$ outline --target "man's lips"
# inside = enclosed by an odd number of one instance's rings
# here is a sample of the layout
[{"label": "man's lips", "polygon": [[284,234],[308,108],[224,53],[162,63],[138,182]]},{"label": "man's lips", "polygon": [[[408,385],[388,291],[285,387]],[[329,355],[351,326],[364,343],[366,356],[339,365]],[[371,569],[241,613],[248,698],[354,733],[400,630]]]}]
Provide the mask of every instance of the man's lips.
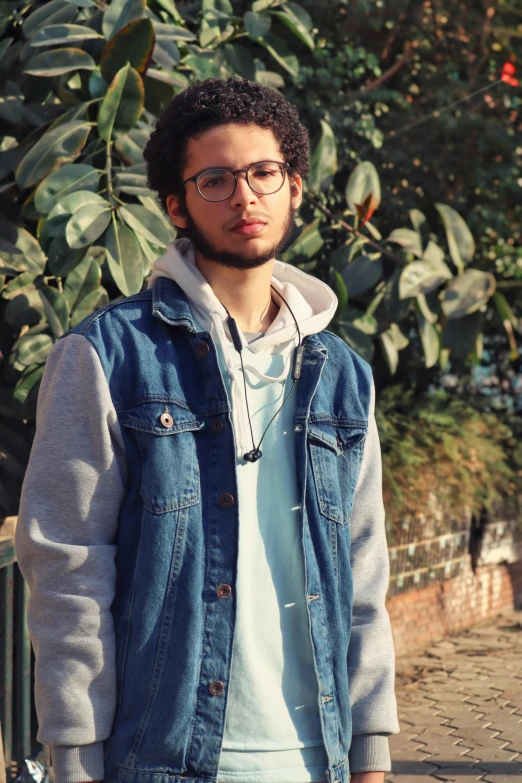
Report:
[{"label": "man's lips", "polygon": [[238,221],[232,225],[231,230],[235,233],[246,235],[256,235],[262,231],[266,224],[264,221],[258,218],[250,218],[244,219]]}]

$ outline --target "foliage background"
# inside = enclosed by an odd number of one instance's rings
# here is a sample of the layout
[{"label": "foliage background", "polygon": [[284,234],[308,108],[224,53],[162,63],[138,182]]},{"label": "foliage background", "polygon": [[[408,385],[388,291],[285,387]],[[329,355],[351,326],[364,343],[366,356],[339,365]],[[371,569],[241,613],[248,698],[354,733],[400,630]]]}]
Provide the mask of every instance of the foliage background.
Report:
[{"label": "foliage background", "polygon": [[299,233],[283,258],[328,282],[338,293],[340,306],[332,328],[373,365],[379,394],[378,404],[390,528],[401,523],[407,498],[408,513],[423,513],[426,487],[432,486],[451,503],[471,506],[477,514],[498,495],[515,502],[519,493],[522,459],[518,445],[522,263],[522,135],[521,96],[516,75],[522,40],[522,11],[515,5],[493,0],[356,0],[350,3],[219,0],[175,3],[171,0],[51,0],[44,2],[10,0],[2,4],[0,59],[2,137],[0,144],[0,516],[15,513],[33,432],[38,385],[49,349],[62,333],[103,304],[142,289],[153,262],[174,234],[146,188],[142,151],[156,117],[171,97],[195,79],[241,75],[278,89],[297,105],[311,136],[313,155],[307,197],[300,212]]}]

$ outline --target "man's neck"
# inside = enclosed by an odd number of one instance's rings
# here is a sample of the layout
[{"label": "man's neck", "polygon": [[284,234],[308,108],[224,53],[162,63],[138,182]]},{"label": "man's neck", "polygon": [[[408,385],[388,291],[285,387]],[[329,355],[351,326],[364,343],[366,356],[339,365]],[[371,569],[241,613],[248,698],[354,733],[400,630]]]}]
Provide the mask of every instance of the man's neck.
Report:
[{"label": "man's neck", "polygon": [[266,331],[278,313],[277,296],[270,287],[274,260],[268,262],[257,268],[244,270],[225,267],[215,262],[209,261],[196,252],[196,264],[199,270],[207,280],[218,300],[225,306],[237,323],[238,327],[245,332],[253,332]]}]

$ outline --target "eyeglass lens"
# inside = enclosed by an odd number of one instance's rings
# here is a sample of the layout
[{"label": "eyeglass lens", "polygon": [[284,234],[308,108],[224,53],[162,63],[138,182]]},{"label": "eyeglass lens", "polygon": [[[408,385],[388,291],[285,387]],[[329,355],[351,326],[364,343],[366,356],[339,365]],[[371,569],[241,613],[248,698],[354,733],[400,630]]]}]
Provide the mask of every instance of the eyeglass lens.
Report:
[{"label": "eyeglass lens", "polygon": [[[274,193],[282,187],[284,176],[284,169],[277,163],[263,161],[252,165],[247,172],[247,180],[252,190],[258,194],[264,195]],[[198,177],[197,184],[198,190],[204,198],[210,201],[217,201],[224,200],[230,197],[234,191],[234,175],[226,169],[212,169],[204,172]]]}]

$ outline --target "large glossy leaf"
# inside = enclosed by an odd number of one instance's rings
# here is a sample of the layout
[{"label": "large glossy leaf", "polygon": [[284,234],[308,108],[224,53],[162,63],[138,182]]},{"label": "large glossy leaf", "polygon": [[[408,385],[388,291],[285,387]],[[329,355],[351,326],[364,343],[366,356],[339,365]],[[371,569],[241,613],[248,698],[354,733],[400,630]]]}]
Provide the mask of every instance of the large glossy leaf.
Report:
[{"label": "large glossy leaf", "polygon": [[191,54],[184,58],[183,65],[191,69],[195,74],[197,78],[201,80],[212,77],[216,78],[220,78],[220,67],[216,60],[216,56],[211,59],[202,56]]},{"label": "large glossy leaf", "polygon": [[462,272],[467,264],[471,262],[475,252],[475,245],[473,237],[469,228],[461,215],[448,205],[437,203],[435,205],[444,223],[450,254],[453,261],[458,270]]},{"label": "large glossy leaf", "polygon": [[146,18],[142,18],[131,22],[121,29],[106,45],[101,55],[100,62],[101,71],[105,79],[111,82],[115,75],[128,63],[140,74],[145,73],[152,57],[155,38],[152,22]]},{"label": "large glossy leaf", "polygon": [[441,306],[448,319],[458,319],[471,314],[480,309],[494,293],[496,288],[496,281],[493,275],[476,269],[469,269],[453,279],[441,294]]},{"label": "large glossy leaf", "polygon": [[5,321],[13,327],[16,328],[26,325],[31,326],[40,322],[44,314],[44,308],[39,293],[36,288],[32,286],[22,293],[10,300],[5,307],[4,314]]},{"label": "large glossy leaf", "polygon": [[65,277],[69,275],[82,260],[86,252],[86,248],[75,249],[71,249],[67,242],[64,234],[60,232],[53,239],[48,249],[48,259],[49,269],[52,274],[59,277]]},{"label": "large glossy leaf", "polygon": [[74,159],[79,155],[85,144],[90,131],[90,124],[80,121],[74,121],[59,126],[50,130],[41,137],[20,162],[16,171],[16,181],[21,188],[26,188],[35,184],[52,171],[65,163]]},{"label": "large glossy leaf", "polygon": [[95,258],[88,254],[75,269],[68,275],[63,288],[63,293],[71,310],[85,297],[91,294],[98,289],[101,283],[101,274],[100,267]]},{"label": "large glossy leaf", "polygon": [[39,364],[45,360],[53,344],[51,337],[46,334],[36,334],[34,335],[28,335],[20,340],[16,350],[16,358],[18,362],[26,367],[32,364]]},{"label": "large glossy leaf", "polygon": [[381,258],[372,259],[364,255],[356,258],[348,264],[342,272],[342,276],[346,284],[349,298],[357,297],[369,290],[378,282],[382,275],[383,270]]},{"label": "large glossy leaf", "polygon": [[29,288],[33,288],[34,281],[38,275],[33,272],[22,272],[12,279],[2,292],[2,298],[9,300],[22,293]]},{"label": "large glossy leaf", "polygon": [[110,204],[98,194],[90,191],[86,190],[68,194],[55,205],[47,217],[45,229],[48,236],[55,236],[60,233],[65,231],[65,227],[71,215],[82,207],[87,204],[103,204],[106,208],[110,208]]},{"label": "large glossy leaf", "polygon": [[39,365],[30,365],[22,374],[18,380],[13,391],[13,408],[23,419],[34,418],[35,414],[35,407],[37,391],[46,365],[43,363]]},{"label": "large glossy leaf", "polygon": [[103,16],[102,27],[102,31],[107,41],[130,22],[140,18],[144,15],[146,4],[146,0],[111,0]]},{"label": "large glossy leaf", "polygon": [[313,51],[315,47],[314,41],[310,33],[313,25],[311,18],[306,11],[302,7],[295,3],[286,3],[282,6],[282,10],[274,12],[274,15],[278,17],[300,40]]},{"label": "large glossy leaf", "polygon": [[142,235],[148,240],[158,246],[165,246],[172,240],[173,232],[169,229],[164,221],[160,217],[143,206],[130,204],[125,207],[121,207],[119,211],[121,216],[127,225],[137,233]]},{"label": "large glossy leaf", "polygon": [[75,7],[65,0],[52,0],[43,4],[29,15],[23,23],[23,31],[26,37],[32,37],[39,29],[56,24],[68,23],[74,19],[78,12]]},{"label": "large glossy leaf", "polygon": [[151,192],[148,188],[144,164],[137,164],[139,165],[129,167],[118,172],[114,180],[114,186],[117,193],[123,192],[129,195],[140,195],[151,196]]},{"label": "large glossy leaf", "polygon": [[101,39],[104,37],[95,30],[84,25],[70,24],[56,24],[46,26],[36,31],[31,38],[30,43],[31,47],[39,47],[72,42],[95,39]]},{"label": "large glossy leaf", "polygon": [[156,41],[152,55],[154,62],[169,70],[176,68],[180,61],[181,57],[179,49],[174,41],[163,41]]},{"label": "large glossy leaf", "polygon": [[31,58],[24,69],[24,73],[37,76],[52,77],[61,75],[76,70],[92,70],[96,68],[96,64],[91,55],[78,48],[68,47],[62,48],[54,49],[38,54]]},{"label": "large glossy leaf", "polygon": [[13,82],[8,81],[4,86],[3,93],[0,97],[0,119],[13,124],[20,122],[24,114],[24,97],[23,93],[17,85]]},{"label": "large glossy leaf", "polygon": [[114,146],[125,162],[129,165],[135,165],[144,163],[143,154],[143,150],[151,134],[141,128],[135,127],[126,134],[118,133],[114,141]]},{"label": "large glossy leaf", "polygon": [[0,237],[7,241],[5,246],[0,245],[0,271],[9,274],[28,271],[38,275],[44,272],[46,257],[40,246],[39,242],[26,230],[9,222],[0,220]]},{"label": "large glossy leaf", "polygon": [[243,20],[246,31],[251,38],[255,40],[261,38],[269,32],[272,23],[270,16],[266,14],[256,13],[252,11],[247,11],[244,15]]},{"label": "large glossy leaf", "polygon": [[169,24],[164,24],[153,21],[156,39],[158,41],[186,41],[188,42],[197,40],[197,36],[189,30],[180,26]]},{"label": "large glossy leaf", "polygon": [[407,228],[398,228],[393,230],[386,240],[388,242],[399,244],[406,252],[410,252],[419,257],[422,257],[423,253],[421,238],[418,232]]},{"label": "large glossy leaf", "polygon": [[245,47],[238,44],[228,44],[224,49],[225,55],[227,62],[234,71],[241,76],[251,80],[255,80],[255,63],[251,52]]},{"label": "large glossy leaf", "polygon": [[132,129],[138,120],[143,110],[144,102],[144,89],[142,80],[137,71],[127,64],[114,77],[101,105],[98,116],[98,132],[101,138],[107,141],[111,138],[114,131],[123,133]]},{"label": "large glossy leaf", "polygon": [[362,331],[353,324],[347,324],[342,325],[339,329],[339,334],[352,349],[364,359],[368,362],[372,361],[374,354],[374,344],[370,336]]},{"label": "large glossy leaf", "polygon": [[477,339],[481,332],[483,321],[483,313],[476,311],[462,318],[448,319],[444,327],[442,335],[442,345],[451,352],[451,357],[456,358],[465,359],[472,354],[475,350]]},{"label": "large glossy leaf", "polygon": [[293,79],[297,79],[299,71],[299,63],[298,59],[292,52],[283,39],[276,36],[271,33],[267,33],[262,39],[259,39],[259,43],[263,45],[277,62],[283,68],[291,75]]},{"label": "large glossy leaf", "polygon": [[417,319],[419,332],[423,348],[426,368],[431,368],[437,363],[440,351],[440,340],[439,333],[435,325],[431,323],[423,316],[421,312],[417,312]]},{"label": "large glossy leaf", "polygon": [[282,260],[288,263],[295,264],[304,260],[311,259],[317,253],[324,243],[324,240],[319,231],[320,218],[318,218],[303,229],[297,238],[287,250],[282,255]]},{"label": "large glossy leaf", "polygon": [[399,298],[404,299],[428,293],[443,284],[446,280],[450,280],[453,276],[446,264],[442,260],[439,263],[422,260],[407,264],[402,271],[399,283]]},{"label": "large glossy leaf", "polygon": [[97,309],[103,307],[109,303],[109,299],[106,290],[101,286],[81,299],[80,299],[71,314],[70,321],[71,328],[75,326]]},{"label": "large glossy leaf", "polygon": [[384,332],[379,336],[379,340],[387,366],[391,375],[394,375],[398,367],[399,355],[399,351],[408,345],[409,341],[401,331],[398,325],[394,323]]},{"label": "large glossy leaf", "polygon": [[62,293],[55,288],[47,285],[41,285],[39,288],[39,293],[43,304],[46,317],[53,336],[57,339],[69,328],[69,307],[67,301]]},{"label": "large glossy leaf", "polygon": [[351,211],[360,215],[359,208],[367,204],[366,211],[369,219],[380,203],[381,199],[381,189],[379,176],[373,163],[369,161],[363,161],[357,165],[350,176],[346,187],[345,194],[347,203]]},{"label": "large glossy leaf", "polygon": [[96,191],[99,183],[101,172],[88,164],[67,164],[47,176],[38,187],[35,194],[35,205],[37,210],[44,214],[49,213],[57,202],[70,193],[80,190]]},{"label": "large glossy leaf", "polygon": [[330,184],[334,175],[337,170],[337,153],[335,136],[332,129],[328,123],[321,119],[321,136],[318,144],[311,157],[310,172],[308,179],[308,186],[313,191],[325,190]]},{"label": "large glossy leaf", "polygon": [[67,224],[65,234],[68,245],[73,249],[77,249],[85,247],[91,244],[104,232],[110,222],[111,210],[106,208],[102,205],[93,204],[89,204],[82,207],[72,215]]},{"label": "large glossy leaf", "polygon": [[112,221],[105,235],[105,246],[107,250],[107,263],[114,281],[125,297],[140,291],[143,283],[143,267],[140,246],[133,231],[113,217]]}]

